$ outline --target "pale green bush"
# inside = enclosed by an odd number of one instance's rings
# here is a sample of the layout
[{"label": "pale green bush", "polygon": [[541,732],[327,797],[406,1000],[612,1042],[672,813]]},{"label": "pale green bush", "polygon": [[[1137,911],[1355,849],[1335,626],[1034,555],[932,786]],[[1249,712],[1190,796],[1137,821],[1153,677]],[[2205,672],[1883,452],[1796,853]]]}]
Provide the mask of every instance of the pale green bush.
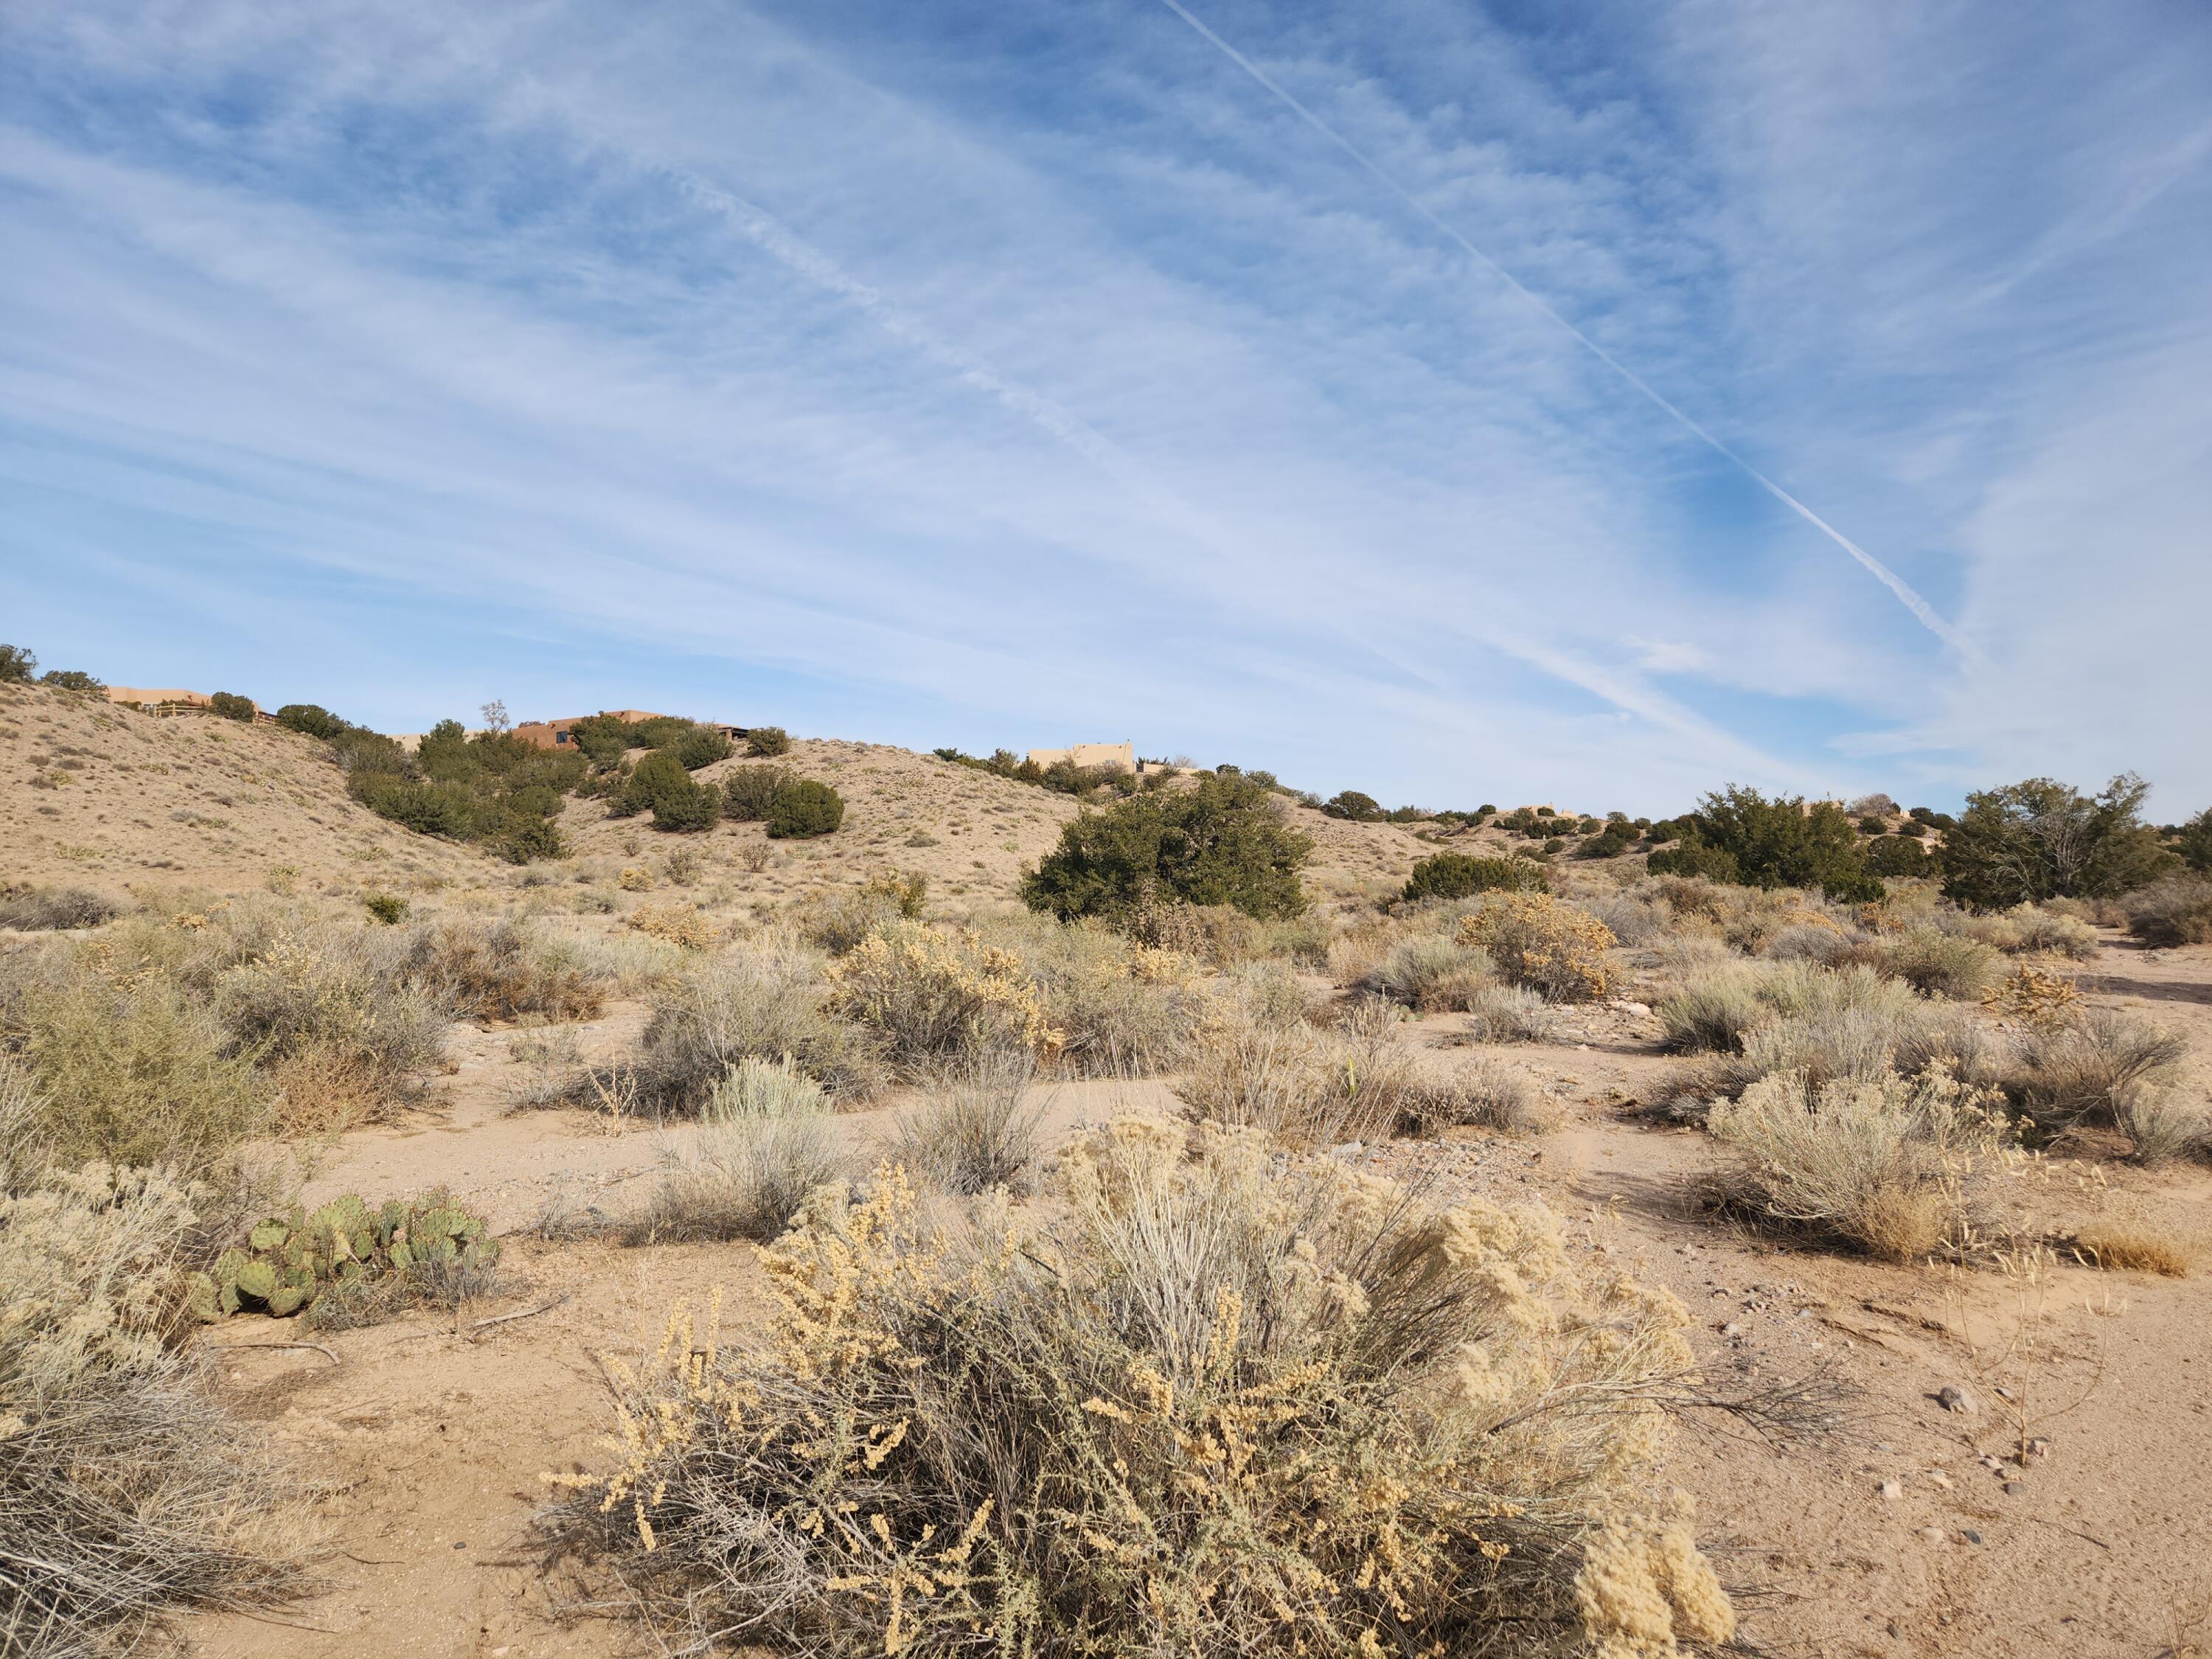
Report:
[{"label": "pale green bush", "polygon": [[727,1336],[678,1309],[658,1361],[618,1375],[619,1461],[604,1475],[578,1478],[562,1543],[584,1562],[611,1565],[671,1646],[732,1641],[825,1656],[1004,1654],[1349,1656],[1387,1650],[1496,1656],[1629,1651],[1728,1641],[1734,1613],[1680,1522],[1638,1519],[1671,1398],[1692,1366],[1680,1303],[1607,1270],[1578,1268],[1551,1212],[1470,1203],[1443,1212],[1322,1160],[1282,1160],[1260,1139],[1123,1124],[1070,1154],[1054,1232],[1024,1236],[995,1206],[976,1221],[930,1224],[895,1170],[878,1176],[854,1206],[817,1201],[764,1261],[777,1297],[765,1328]]}]

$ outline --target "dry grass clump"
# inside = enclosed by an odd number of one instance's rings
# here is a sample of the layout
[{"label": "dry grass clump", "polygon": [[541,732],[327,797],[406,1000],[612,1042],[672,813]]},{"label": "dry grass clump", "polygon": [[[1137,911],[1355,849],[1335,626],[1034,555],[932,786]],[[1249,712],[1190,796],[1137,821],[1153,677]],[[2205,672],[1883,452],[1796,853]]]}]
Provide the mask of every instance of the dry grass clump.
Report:
[{"label": "dry grass clump", "polygon": [[0,927],[24,931],[68,930],[97,927],[120,915],[122,907],[104,896],[82,888],[61,886],[44,888],[29,887],[0,891]]},{"label": "dry grass clump", "polygon": [[1999,952],[1986,944],[1933,927],[1912,927],[1882,942],[1877,954],[1881,970],[1925,994],[1964,1001],[1978,1000],[2004,969]]},{"label": "dry grass clump", "polygon": [[898,1170],[879,1171],[852,1207],[817,1200],[763,1260],[777,1304],[764,1330],[732,1339],[678,1307],[659,1349],[636,1368],[612,1361],[619,1419],[610,1473],[572,1477],[557,1524],[568,1553],[616,1571],[666,1642],[742,1644],[824,1655],[1160,1654],[1658,1653],[1731,1637],[1733,1611],[1678,1520],[1662,1529],[1638,1516],[1638,1494],[1690,1363],[1685,1310],[1666,1292],[1577,1267],[1548,1210],[1469,1205],[1437,1213],[1404,1193],[1320,1160],[1283,1160],[1259,1136],[1122,1122],[1083,1143],[1066,1161],[1063,1215],[1049,1236],[1022,1237],[1001,1212],[931,1224]]},{"label": "dry grass clump", "polygon": [[871,875],[860,887],[813,896],[801,907],[797,920],[801,935],[807,942],[836,956],[842,956],[872,934],[900,920],[920,920],[927,897],[927,878],[921,874],[884,871]]},{"label": "dry grass clump", "polygon": [[2166,878],[2127,896],[2124,904],[2127,927],[2133,937],[2148,945],[2163,947],[2212,944],[2212,880],[2192,873]]},{"label": "dry grass clump", "polygon": [[663,1146],[659,1178],[643,1209],[624,1226],[625,1242],[637,1244],[684,1241],[770,1240],[783,1233],[814,1189],[844,1179],[848,1160],[830,1112],[817,1109],[727,1118],[703,1124],[687,1139],[672,1139]]},{"label": "dry grass clump", "polygon": [[446,921],[422,931],[412,943],[405,971],[463,1016],[478,1019],[514,1020],[532,1014],[557,1021],[591,1019],[605,1011],[606,972],[583,945],[509,921]]},{"label": "dry grass clump", "polygon": [[2176,1279],[2188,1277],[2203,1249],[2203,1242],[2136,1215],[2098,1219],[2079,1229],[2073,1238],[2075,1254],[2087,1264],[2105,1271],[2139,1271]]},{"label": "dry grass clump", "polygon": [[1047,1025],[1057,1036],[1056,1065],[1067,1074],[1089,1077],[1142,1077],[1157,1075],[1181,1064],[1206,1006],[1206,964],[1199,955],[1133,942],[1093,923],[1064,925],[1042,916],[1003,923],[988,938],[1007,940],[1042,1001]]},{"label": "dry grass clump", "polygon": [[1479,1127],[1515,1135],[1540,1135],[1556,1129],[1563,1120],[1559,1109],[1522,1069],[1492,1056],[1482,1056],[1440,1078],[1414,1079],[1407,1088],[1405,1117],[1413,1133],[1428,1135],[1448,1127]]},{"label": "dry grass clump", "polygon": [[1718,1177],[1719,1195],[1729,1208],[1828,1243],[1844,1244],[1892,1261],[1966,1257],[1984,1249],[1996,1225],[1994,1187],[2009,1168],[2010,1133],[1996,1095],[1967,1090],[1940,1068],[1909,1079],[1894,1073],[1815,1083],[1802,1072],[1782,1073],[1752,1085],[1737,1101],[1714,1103],[1707,1130],[1735,1155]]},{"label": "dry grass clump", "polygon": [[1903,1028],[1915,1024],[1924,1006],[1901,983],[1885,980],[1862,964],[1830,968],[1801,960],[1767,963],[1728,958],[1692,969],[1677,989],[1661,999],[1655,1011],[1666,1030],[1668,1045],[1676,1052],[1742,1054],[1753,1030],[1778,1021],[1793,1020],[1818,1025],[1857,1012]]},{"label": "dry grass clump", "polygon": [[1462,1009],[1486,987],[1497,982],[1489,957],[1483,950],[1437,934],[1420,934],[1398,943],[1361,982],[1363,990],[1403,1003],[1422,1012],[1439,1012]]},{"label": "dry grass clump", "polygon": [[720,936],[720,927],[695,904],[672,903],[641,905],[628,915],[625,924],[634,931],[687,950],[703,950],[715,944]]},{"label": "dry grass clump", "polygon": [[973,1054],[947,1066],[930,1079],[926,1102],[902,1121],[891,1139],[887,1156],[910,1171],[957,1194],[977,1194],[1000,1188],[1017,1194],[1029,1190],[1043,1152],[1041,1124],[1046,1103],[1024,1103],[1036,1073],[1035,1057],[1024,1049],[1005,1049]]},{"label": "dry grass clump", "polygon": [[2124,1093],[2116,1113],[2116,1127],[2130,1139],[2136,1161],[2152,1164],[2186,1158],[2212,1162],[2212,1112],[2204,1102],[2185,1097],[2179,1088],[2138,1086]]},{"label": "dry grass clump", "polygon": [[131,1651],[154,1638],[165,1615],[188,1608],[264,1607],[299,1594],[301,1518],[260,1433],[227,1415],[206,1389],[199,1368],[170,1346],[180,1259],[195,1220],[190,1193],[161,1175],[94,1169],[0,1197],[0,1649],[31,1656]]},{"label": "dry grass clump", "polygon": [[1774,1005],[1759,993],[1765,978],[1748,963],[1732,963],[1724,967],[1701,974],[1658,1001],[1655,1010],[1664,1029],[1664,1047],[1674,1053],[1741,1053],[1746,1036],[1755,1027],[1776,1017]]},{"label": "dry grass clump", "polygon": [[275,1102],[248,1054],[235,1054],[231,1035],[213,1010],[165,979],[103,970],[96,963],[82,972],[72,963],[53,976],[16,987],[4,1006],[7,1042],[28,1074],[35,1132],[55,1163],[71,1167],[95,1160],[131,1166],[168,1165],[195,1175],[208,1170],[241,1142],[268,1129],[275,1121]]},{"label": "dry grass clump", "polygon": [[800,1070],[787,1056],[771,1061],[749,1055],[735,1063],[713,1085],[703,1116],[716,1122],[763,1117],[782,1117],[823,1113],[833,1109],[829,1097],[819,1084]]},{"label": "dry grass clump", "polygon": [[1605,953],[1617,943],[1604,924],[1588,913],[1558,902],[1548,892],[1504,893],[1486,894],[1477,908],[1462,920],[1456,938],[1462,945],[1483,948],[1506,981],[1528,988],[1553,1002],[1577,1002],[1601,999],[1611,993],[1615,980]]},{"label": "dry grass clump", "polygon": [[1324,1033],[1309,1025],[1272,1023],[1254,1018],[1250,1009],[1226,1000],[1215,1006],[1200,1028],[1186,1073],[1176,1090],[1196,1119],[1235,1127],[1249,1127],[1303,1146],[1386,1139],[1409,1118],[1413,1057],[1389,1037],[1398,1014],[1393,1005],[1370,998],[1347,1010],[1334,1032]]},{"label": "dry grass clump", "polygon": [[876,1039],[831,1012],[822,957],[785,936],[768,935],[698,960],[687,973],[652,992],[653,1013],[627,1072],[643,1103],[663,1114],[690,1115],[702,1111],[731,1068],[745,1060],[787,1060],[822,1085],[840,1105],[867,1099],[887,1081],[887,1069]]},{"label": "dry grass clump", "polygon": [[301,1074],[310,1079],[355,1069],[374,1091],[397,1095],[441,1055],[452,1009],[442,993],[410,971],[404,948],[364,929],[286,924],[270,931],[214,981],[216,1008],[240,1045],[267,1060],[307,1061]]},{"label": "dry grass clump", "polygon": [[1479,1041],[1492,1042],[1540,1042],[1551,1040],[1558,1032],[1560,1016],[1540,994],[1526,988],[1492,981],[1468,993],[1462,1004],[1469,1033]]},{"label": "dry grass clump", "polygon": [[2185,1041],[2115,1011],[2094,1009],[2063,1024],[2028,1028],[2019,1038],[2017,1068],[2009,1091],[2017,1109],[2040,1135],[2051,1136],[2083,1125],[2122,1126],[2140,1112],[2147,1126],[2153,1118],[2144,1097],[2168,1078],[2187,1052]]},{"label": "dry grass clump", "polygon": [[2059,955],[2082,961],[2094,957],[2099,941],[2094,927],[2080,918],[2024,902],[2010,910],[1990,916],[1968,916],[1961,919],[1962,931],[1979,941],[2009,954],[2038,953]]},{"label": "dry grass clump", "polygon": [[980,1048],[1019,1046],[1041,1054],[1056,1053],[1065,1037],[1048,1020],[1044,1000],[1020,956],[987,942],[972,929],[955,933],[919,922],[902,921],[871,936],[823,970],[831,1010],[880,1037],[885,1053],[896,1066],[910,1072]]},{"label": "dry grass clump", "polygon": [[1656,944],[1674,931],[1675,919],[1668,907],[1652,898],[1626,892],[1602,892],[1577,896],[1577,902],[1607,927],[1621,946],[1637,947]]}]

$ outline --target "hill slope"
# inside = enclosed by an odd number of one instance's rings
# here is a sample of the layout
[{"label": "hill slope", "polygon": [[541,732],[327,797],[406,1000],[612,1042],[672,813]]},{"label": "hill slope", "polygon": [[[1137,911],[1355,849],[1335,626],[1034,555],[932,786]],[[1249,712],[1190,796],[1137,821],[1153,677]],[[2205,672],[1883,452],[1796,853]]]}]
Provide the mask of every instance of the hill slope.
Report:
[{"label": "hill slope", "polygon": [[[119,889],[147,883],[233,890],[261,885],[286,870],[312,890],[505,886],[517,873],[482,851],[410,833],[357,805],[319,742],[286,730],[204,717],[164,719],[43,686],[0,686],[0,879]],[[927,873],[935,895],[975,902],[1014,901],[1022,873],[1048,851],[1081,805],[1070,796],[900,748],[847,739],[800,739],[781,763],[836,787],[848,805],[839,832],[813,842],[769,842],[761,825],[725,823],[693,836],[659,833],[647,818],[610,818],[599,800],[567,801],[560,824],[584,874],[694,853],[700,876],[741,902],[773,902],[817,887],[848,884],[887,867]],[[1316,841],[1307,881],[1319,896],[1401,883],[1416,859],[1437,849],[1403,825],[1346,822],[1285,802],[1287,816]],[[750,762],[732,759],[699,775],[715,781]]]},{"label": "hill slope", "polygon": [[343,777],[320,743],[287,730],[197,715],[166,719],[41,686],[0,685],[0,879],[37,883],[65,882],[112,890],[143,883],[234,888],[262,884],[274,870],[292,869],[305,884],[343,887],[436,879],[471,881],[488,872],[487,860],[470,850],[416,836],[370,813],[346,796]]}]

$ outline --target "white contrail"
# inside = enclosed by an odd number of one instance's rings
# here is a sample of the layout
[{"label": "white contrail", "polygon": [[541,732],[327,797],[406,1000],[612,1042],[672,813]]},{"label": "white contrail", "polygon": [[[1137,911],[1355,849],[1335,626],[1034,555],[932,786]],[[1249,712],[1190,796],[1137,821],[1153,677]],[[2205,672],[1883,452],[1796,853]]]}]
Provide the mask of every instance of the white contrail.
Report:
[{"label": "white contrail", "polygon": [[1420,200],[1364,153],[1176,0],[1160,2],[1310,125],[1342,151],[1437,231],[1451,240],[1651,402],[1837,544],[1886,586],[1922,624],[1972,662],[1985,662],[1984,655],[1894,571],[1855,543],[1668,399]]},{"label": "white contrail", "polygon": [[[684,168],[665,166],[658,170],[691,199],[733,224],[749,240],[807,280],[848,301],[885,331],[1025,418],[1153,506],[1170,523],[1227,564],[1238,564],[1237,543],[1206,514],[1167,489],[1130,454],[1061,405],[1005,377],[979,356],[944,339],[878,289],[857,277],[757,206]],[[1476,630],[1473,637],[1632,714],[1773,775],[1781,763],[1662,695],[1629,684],[1568,653],[1500,630]],[[1319,625],[1369,652],[1436,694],[1443,690],[1434,676],[1395,649],[1394,643],[1340,616],[1322,616]]]}]

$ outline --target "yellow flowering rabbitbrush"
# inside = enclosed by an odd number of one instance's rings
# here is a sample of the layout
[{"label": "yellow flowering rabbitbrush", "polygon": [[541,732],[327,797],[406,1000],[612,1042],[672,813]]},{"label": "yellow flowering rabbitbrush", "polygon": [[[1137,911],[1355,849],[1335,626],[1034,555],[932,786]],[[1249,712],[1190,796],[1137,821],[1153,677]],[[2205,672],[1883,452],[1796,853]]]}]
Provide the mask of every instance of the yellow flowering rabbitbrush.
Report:
[{"label": "yellow flowering rabbitbrush", "polygon": [[658,1353],[615,1368],[618,1414],[610,1473],[565,1476],[568,1546],[581,1556],[610,1556],[667,1634],[838,1655],[1490,1654],[1662,1654],[1729,1633],[1729,1608],[1678,1515],[1653,1522],[1642,1486],[1691,1364],[1685,1310],[1671,1296],[1581,1260],[1548,1209],[1468,1203],[1439,1212],[1386,1182],[1283,1151],[1255,1133],[1124,1120],[1078,1143],[1063,1161],[1054,1228],[1034,1234],[990,1201],[958,1223],[932,1224],[897,1168],[881,1169],[853,1200],[825,1189],[763,1260],[777,1310],[757,1336],[732,1342],[679,1307]]}]

